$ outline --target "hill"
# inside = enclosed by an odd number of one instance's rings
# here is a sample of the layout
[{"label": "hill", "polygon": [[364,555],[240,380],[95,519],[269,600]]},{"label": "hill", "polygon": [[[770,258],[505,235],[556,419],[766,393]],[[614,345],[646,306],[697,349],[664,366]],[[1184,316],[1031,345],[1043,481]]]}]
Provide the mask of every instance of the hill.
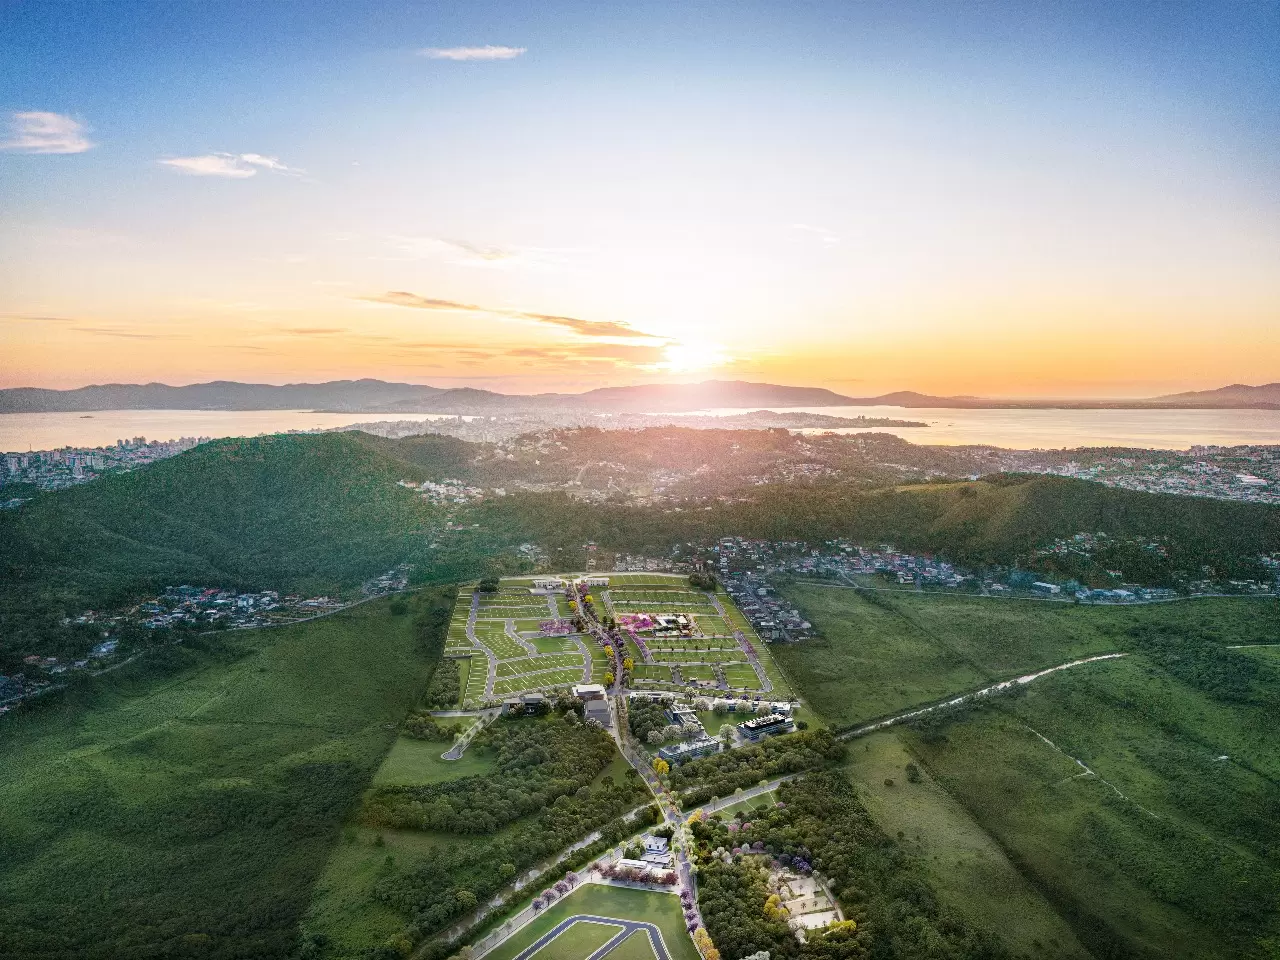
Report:
[{"label": "hill", "polygon": [[238,632],[172,646],[0,721],[0,810],[0,955],[10,960],[131,960],[142,957],[203,957],[213,960],[297,958],[299,922],[344,821],[396,736],[396,728],[424,691],[442,648],[455,591],[441,588],[416,594],[398,616],[391,601],[379,601],[321,620],[277,630]]},{"label": "hill", "polygon": [[[1280,509],[1253,504],[1136,493],[1067,478],[999,476],[980,481],[869,490],[867,483],[775,483],[737,488],[726,497],[691,501],[697,509],[574,500],[561,493],[513,493],[474,504],[434,507],[396,481],[455,478],[493,487],[543,467],[508,458],[495,448],[435,435],[393,440],[348,432],[217,441],[132,473],[112,475],[79,487],[39,495],[20,509],[0,513],[0,666],[12,666],[19,652],[81,653],[97,641],[61,623],[87,609],[112,608],[180,583],[321,593],[351,590],[365,579],[403,562],[414,563],[417,582],[475,575],[521,542],[575,557],[590,540],[606,549],[664,555],[675,545],[735,535],[779,540],[845,538],[938,554],[965,565],[1014,564],[1043,567],[1059,561],[1033,556],[1036,548],[1083,531],[1161,542],[1157,552],[1135,547],[1124,557],[1124,570],[1150,584],[1201,578],[1206,565],[1218,576],[1257,577],[1256,557],[1280,549]],[[586,432],[594,456],[609,460],[613,443],[627,441],[648,459],[679,456],[679,430],[636,434]],[[763,431],[746,435],[765,444],[791,442],[789,434]],[[450,516],[465,533],[444,530]],[[744,432],[726,433],[737,444]]]},{"label": "hill", "polygon": [[[139,471],[108,476],[92,484],[39,496],[19,511],[0,513],[0,540],[6,544],[0,567],[0,661],[18,649],[57,650],[68,638],[59,620],[90,608],[111,607],[183,582],[319,593],[348,588],[403,561],[422,547],[422,530],[435,521],[419,497],[395,484],[401,478],[427,479],[431,472],[376,450],[364,434],[320,434],[216,441]],[[410,457],[425,444],[407,444],[403,448]]]},{"label": "hill", "polygon": [[124,384],[93,385],[69,390],[14,388],[0,390],[0,413],[109,410],[114,409],[188,409],[213,410],[324,409],[347,411],[375,409],[405,401],[420,401],[445,391],[434,387],[366,379],[312,384],[269,385],[219,381],[181,386],[153,383],[140,385]]},{"label": "hill", "polygon": [[1254,386],[1239,384],[1234,384],[1211,390],[1186,392],[1156,397],[1154,402],[1170,405],[1200,407],[1244,408],[1252,407],[1271,409],[1280,409],[1280,382]]}]

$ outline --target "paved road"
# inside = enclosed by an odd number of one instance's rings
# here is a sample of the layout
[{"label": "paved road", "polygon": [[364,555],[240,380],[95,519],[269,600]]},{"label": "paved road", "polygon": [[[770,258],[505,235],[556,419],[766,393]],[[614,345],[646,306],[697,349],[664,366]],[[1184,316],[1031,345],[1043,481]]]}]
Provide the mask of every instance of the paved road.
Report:
[{"label": "paved road", "polygon": [[461,759],[467,748],[477,735],[490,723],[499,716],[500,710],[492,709],[481,713],[477,720],[452,747],[441,756],[442,760],[451,761]]},{"label": "paved road", "polygon": [[793,774],[773,780],[762,786],[758,785],[744,791],[740,794],[731,794],[726,797],[712,800],[698,808],[703,811],[704,815],[709,815],[717,811],[744,801],[749,800],[767,793],[776,790],[781,783],[799,776],[799,774]]},{"label": "paved road", "polygon": [[622,928],[616,935],[590,955],[586,960],[601,960],[632,934],[638,931],[643,931],[648,935],[650,943],[658,960],[671,960],[660,930],[654,924],[625,919],[583,914],[567,918],[516,956],[515,960],[527,960],[565,931],[578,922],[589,922],[603,924]]}]

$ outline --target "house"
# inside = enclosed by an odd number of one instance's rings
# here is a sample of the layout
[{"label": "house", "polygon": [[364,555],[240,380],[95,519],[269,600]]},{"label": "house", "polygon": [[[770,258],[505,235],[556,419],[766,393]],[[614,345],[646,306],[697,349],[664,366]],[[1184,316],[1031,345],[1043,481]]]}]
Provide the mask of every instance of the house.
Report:
[{"label": "house", "polygon": [[652,835],[647,835],[642,838],[644,850],[642,860],[648,865],[669,868],[672,862],[672,857],[666,838]]},{"label": "house", "polygon": [[673,764],[678,764],[693,759],[714,754],[720,751],[721,745],[719,741],[708,737],[703,737],[693,740],[674,744],[660,748],[658,752],[661,759]]},{"label": "house", "polygon": [[672,723],[680,725],[699,723],[696,712],[688,707],[683,705],[675,704],[670,707],[666,712],[667,716]]},{"label": "house", "polygon": [[536,591],[551,592],[563,591],[566,585],[564,579],[557,577],[535,577],[533,580],[533,588]]},{"label": "house", "polygon": [[1038,592],[1045,593],[1052,595],[1056,595],[1061,592],[1061,588],[1057,585],[1045,582],[1033,582],[1032,589]]},{"label": "house", "polygon": [[606,690],[603,685],[591,683],[593,684],[577,684],[572,687],[573,695],[584,701],[598,700],[606,698]]},{"label": "house", "polygon": [[610,578],[605,576],[588,576],[581,579],[581,583],[588,587],[608,587],[610,582]]},{"label": "house", "polygon": [[589,720],[596,720],[607,729],[612,728],[612,716],[607,699],[594,699],[584,702],[584,719]]},{"label": "house", "polygon": [[794,732],[796,728],[791,718],[776,713],[773,713],[746,721],[738,725],[739,731],[749,742],[756,743],[770,736]]},{"label": "house", "polygon": [[504,700],[502,711],[504,715],[520,714],[529,715],[544,713],[548,705],[547,698],[539,693],[526,693],[519,696]]}]

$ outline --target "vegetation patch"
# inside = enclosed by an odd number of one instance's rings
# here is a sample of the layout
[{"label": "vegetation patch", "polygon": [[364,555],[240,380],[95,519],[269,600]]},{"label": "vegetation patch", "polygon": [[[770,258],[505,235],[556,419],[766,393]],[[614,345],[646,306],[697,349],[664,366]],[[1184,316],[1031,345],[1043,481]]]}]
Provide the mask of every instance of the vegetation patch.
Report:
[{"label": "vegetation patch", "polygon": [[[453,590],[421,593],[409,601],[413,616],[391,616],[384,600],[321,620],[286,628],[191,639],[0,721],[0,848],[0,954],[7,958],[132,958],[192,954],[213,958],[293,958],[298,948],[298,923],[342,823],[376,768],[407,711],[421,696],[442,646]],[[370,637],[378,639],[378,656],[370,656]]]},{"label": "vegetation patch", "polygon": [[[708,932],[724,960],[740,960],[764,949],[775,960],[873,958],[888,960],[999,958],[1009,956],[1000,944],[940,904],[918,861],[878,829],[848,781],[836,771],[822,771],[780,785],[776,805],[733,818],[694,819],[692,829],[699,870],[699,904]],[[803,944],[790,927],[788,910],[766,883],[766,871],[780,868],[818,879],[836,896],[847,919],[808,933]]]},{"label": "vegetation patch", "polygon": [[381,775],[354,818],[351,849],[337,849],[306,926],[309,944],[316,957],[347,957],[404,943],[416,945],[436,935],[500,891],[522,873],[556,855],[593,830],[608,827],[620,838],[629,828],[618,823],[618,818],[650,798],[647,789],[633,771],[620,777],[608,772],[618,753],[607,733],[588,728],[573,711],[528,719],[500,719],[477,737],[460,763],[483,762],[491,766],[482,774],[398,784]]}]

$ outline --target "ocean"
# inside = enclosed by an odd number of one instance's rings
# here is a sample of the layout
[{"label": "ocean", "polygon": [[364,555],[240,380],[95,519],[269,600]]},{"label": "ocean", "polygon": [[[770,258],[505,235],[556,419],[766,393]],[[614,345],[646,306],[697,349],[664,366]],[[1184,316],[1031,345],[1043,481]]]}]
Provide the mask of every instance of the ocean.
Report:
[{"label": "ocean", "polygon": [[[787,408],[847,417],[867,416],[927,422],[926,428],[874,428],[920,444],[978,444],[1020,449],[1119,446],[1184,450],[1193,445],[1280,444],[1280,411],[1262,410],[1031,410],[870,407]],[[439,420],[440,414],[352,414],[291,410],[252,411],[124,410],[81,413],[30,413],[0,414],[0,451],[16,452],[73,446],[92,447],[114,444],[118,439],[142,436],[150,440],[169,440],[184,436],[227,437],[333,427],[383,420]],[[692,412],[717,415],[747,412],[743,409],[718,409]]]}]

